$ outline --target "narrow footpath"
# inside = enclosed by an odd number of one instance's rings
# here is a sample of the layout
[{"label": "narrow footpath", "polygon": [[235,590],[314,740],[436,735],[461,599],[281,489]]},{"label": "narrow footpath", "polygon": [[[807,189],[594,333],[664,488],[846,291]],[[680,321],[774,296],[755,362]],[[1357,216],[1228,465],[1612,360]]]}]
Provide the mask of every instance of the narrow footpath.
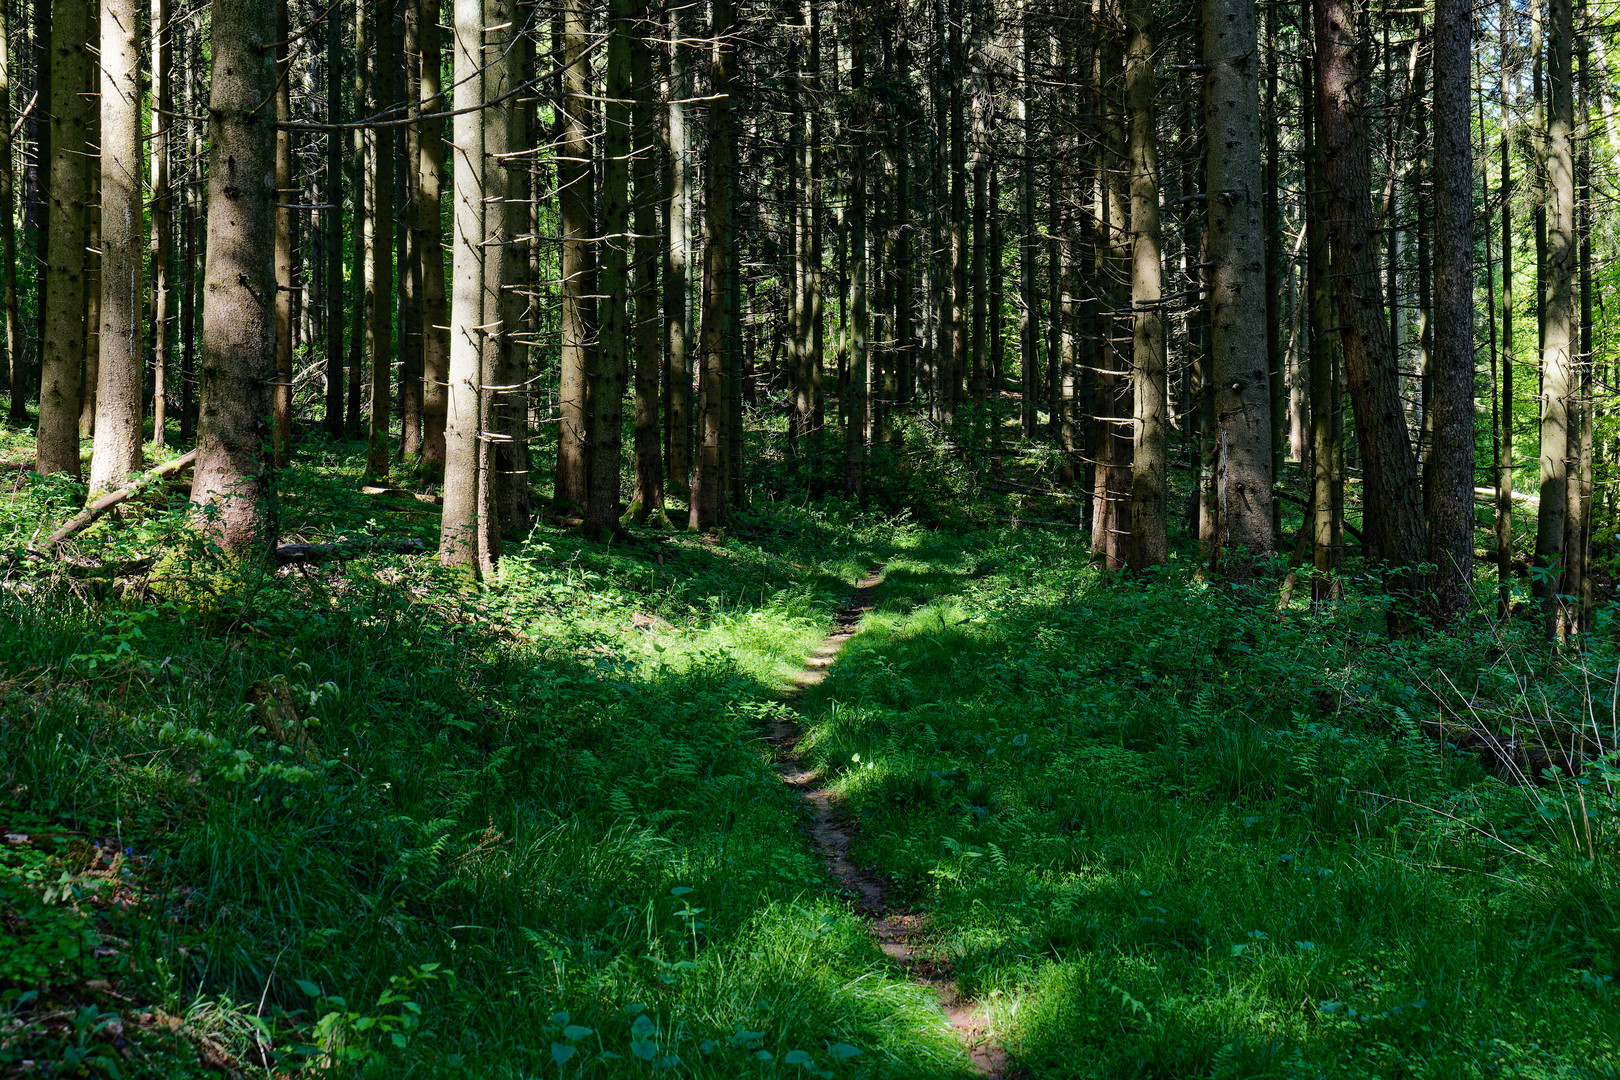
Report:
[{"label": "narrow footpath", "polygon": [[[904,969],[912,980],[935,991],[946,1022],[961,1041],[977,1073],[989,1077],[1005,1077],[1007,1062],[1005,1050],[991,1039],[987,1013],[981,1003],[962,997],[950,975],[948,961],[912,943],[924,937],[926,914],[907,910],[891,901],[878,868],[860,869],[849,858],[855,827],[842,815],[833,792],[823,784],[819,772],[806,767],[795,752],[803,731],[797,723],[785,719],[774,722],[770,737],[777,749],[776,764],[783,782],[800,794],[812,812],[811,836],[829,871],[865,921],[883,952]],[[882,580],[880,565],[858,584],[852,596],[836,613],[833,628],[783,692],[782,700],[796,707],[806,690],[821,683],[845,644],[854,637],[865,614],[873,609],[875,592]]]}]

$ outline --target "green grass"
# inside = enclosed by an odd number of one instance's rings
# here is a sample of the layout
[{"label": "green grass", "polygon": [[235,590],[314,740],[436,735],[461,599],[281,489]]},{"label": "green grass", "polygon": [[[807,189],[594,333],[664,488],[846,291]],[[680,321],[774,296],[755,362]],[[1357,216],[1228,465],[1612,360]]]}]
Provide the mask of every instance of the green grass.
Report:
[{"label": "green grass", "polygon": [[[885,562],[879,609],[807,702],[807,752],[837,787],[858,827],[857,862],[882,867],[902,897],[930,913],[929,933],[966,991],[983,996],[1017,1064],[1035,1077],[1604,1077],[1619,1072],[1620,818],[1602,772],[1529,791],[1425,735],[1425,722],[1460,705],[1567,724],[1616,667],[1608,623],[1581,666],[1535,651],[1519,626],[1393,645],[1383,637],[1382,602],[1352,576],[1350,598],[1325,612],[1248,605],[1197,575],[1190,550],[1146,580],[1100,579],[1068,497],[996,496],[997,459],[951,454],[910,426],[873,458],[864,511],[839,500],[836,454],[795,462],[767,437],[758,448],[755,501],[718,539],[644,530],[597,545],[545,524],[507,543],[500,581],[478,588],[416,556],[363,558],[313,571],[223,575],[188,541],[177,488],[121,509],[76,542],[74,566],[13,559],[0,595],[0,834],[0,893],[0,1074],[203,1077],[227,1054],[249,1075],[401,1077],[952,1077],[970,1073],[932,998],[884,959],[829,881],[762,741],[780,686],[822,635],[851,582]],[[319,543],[371,535],[437,537],[437,509],[406,496],[360,496],[361,447],[312,439],[280,483],[281,535]],[[8,431],[0,451],[16,484],[0,509],[0,543],[14,549],[82,502],[82,487],[26,475],[27,439]],[[254,705],[269,693],[297,715]]]},{"label": "green grass", "polygon": [[[1593,777],[1530,795],[1488,776],[1473,756],[1445,750],[1422,733],[1418,721],[1442,707],[1427,689],[1441,664],[1473,692],[1512,691],[1502,641],[1485,635],[1406,646],[1380,641],[1378,603],[1348,602],[1324,618],[1237,605],[1175,564],[1145,583],[1103,582],[1090,567],[1083,534],[1010,532],[929,538],[892,562],[878,611],[811,698],[810,758],[830,772],[861,828],[856,861],[884,866],[932,917],[932,931],[966,989],[991,999],[997,1024],[1018,1063],[1040,1077],[1612,1076],[1620,1071],[1620,1002],[1613,985],[1620,954],[1620,816],[1611,790]],[[1544,669],[1536,681],[1555,713],[1578,716],[1579,680]],[[1615,669],[1608,652],[1592,657],[1596,671]]]},{"label": "green grass", "polygon": [[[250,1070],[377,1076],[624,1076],[669,1070],[692,1076],[955,1076],[967,1065],[931,998],[892,968],[839,901],[799,828],[804,811],[777,780],[761,738],[779,684],[825,632],[834,606],[898,532],[887,522],[780,507],[737,523],[722,543],[648,532],[599,546],[542,525],[507,550],[500,582],[474,590],[421,559],[354,560],[341,569],[221,581],[203,561],[177,563],[167,584],[35,572],[0,598],[0,826],[29,840],[0,848],[0,1060],[0,1075],[28,1060],[53,1062],[62,1075],[200,1076],[202,1039],[214,1038]],[[283,532],[315,540],[432,528],[431,514],[353,495],[359,461],[343,446],[322,453],[283,484]],[[113,558],[179,532],[174,516],[151,504],[86,535],[80,555]],[[37,483],[11,509],[12,536],[72,505],[74,491],[59,482]],[[283,686],[308,735],[267,723],[249,698],[266,687]]]}]

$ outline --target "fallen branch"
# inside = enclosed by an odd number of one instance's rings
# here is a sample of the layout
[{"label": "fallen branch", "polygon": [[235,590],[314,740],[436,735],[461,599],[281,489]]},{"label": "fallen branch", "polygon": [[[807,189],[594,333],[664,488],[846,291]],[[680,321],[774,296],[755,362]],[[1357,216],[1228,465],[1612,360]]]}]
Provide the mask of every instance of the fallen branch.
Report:
[{"label": "fallen branch", "polygon": [[425,543],[419,538],[394,539],[366,539],[343,541],[330,544],[280,544],[273,550],[274,558],[278,565],[306,565],[346,559],[365,554],[382,553],[415,553],[425,549]]},{"label": "fallen branch", "polygon": [[52,552],[63,543],[92,524],[108,511],[158,482],[173,476],[194,464],[199,450],[194,449],[184,455],[163,463],[143,474],[127,486],[102,496],[92,502],[81,512],[53,532],[44,544],[44,552],[31,548],[32,553]]}]

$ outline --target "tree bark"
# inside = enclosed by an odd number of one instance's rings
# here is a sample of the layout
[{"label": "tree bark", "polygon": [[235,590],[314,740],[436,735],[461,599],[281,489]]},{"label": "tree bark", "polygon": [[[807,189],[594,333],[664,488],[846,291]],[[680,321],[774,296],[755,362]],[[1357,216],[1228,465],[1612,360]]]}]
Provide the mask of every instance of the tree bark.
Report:
[{"label": "tree bark", "polygon": [[633,508],[636,524],[644,524],[651,514],[661,521],[664,515],[663,459],[661,454],[659,404],[660,329],[658,297],[658,238],[657,205],[661,197],[656,152],[655,107],[650,39],[657,34],[657,25],[650,21],[647,0],[636,0],[630,46],[633,122],[634,243],[633,247],[635,315],[634,328],[635,383]]},{"label": "tree bark", "polygon": [[422,269],[421,314],[423,341],[423,413],[422,472],[427,479],[442,476],[445,463],[445,435],[450,342],[445,284],[440,179],[443,167],[443,120],[433,115],[446,110],[441,94],[440,0],[419,0],[418,30],[420,53],[420,98],[423,112],[416,167],[414,219],[416,244]]},{"label": "tree bark", "polygon": [[561,266],[561,367],[559,391],[560,415],[554,498],[555,508],[564,513],[582,513],[588,508],[590,485],[590,382],[595,363],[597,274],[595,265],[591,117],[595,109],[590,99],[590,39],[587,29],[588,8],[584,0],[563,0],[563,98],[558,107],[558,197],[562,239]]},{"label": "tree bark", "polygon": [[730,98],[735,46],[731,36],[734,16],[732,0],[713,0],[711,48],[708,167],[705,171],[705,208],[702,343],[698,414],[698,446],[694,465],[689,524],[693,530],[713,528],[723,520],[725,505],[723,462],[725,400],[723,371],[726,361],[726,333],[729,290],[731,184],[735,150]]},{"label": "tree bark", "polygon": [[1541,293],[1542,371],[1543,375],[1540,429],[1540,483],[1533,590],[1544,605],[1549,636],[1554,632],[1558,582],[1568,555],[1565,544],[1570,446],[1570,408],[1577,389],[1575,373],[1576,321],[1575,295],[1578,255],[1576,240],[1573,135],[1574,114],[1571,55],[1574,31],[1572,0],[1550,0],[1547,69],[1550,93],[1547,129],[1548,218]]},{"label": "tree bark", "polygon": [[488,484],[478,475],[489,459],[481,452],[485,377],[482,346],[485,207],[483,184],[485,167],[483,108],[483,0],[453,0],[453,118],[452,122],[454,226],[452,232],[452,270],[443,507],[438,558],[441,566],[463,568],[476,579],[494,570],[494,555],[487,545],[491,507]]},{"label": "tree bark", "polygon": [[64,472],[80,476],[79,431],[87,327],[85,319],[86,263],[84,235],[88,197],[89,158],[86,153],[90,117],[87,6],[83,0],[54,0],[52,7],[53,54],[50,79],[52,110],[50,126],[51,153],[48,230],[47,300],[43,319],[40,396],[35,468],[41,474]]},{"label": "tree bark", "polygon": [[[26,419],[27,377],[22,352],[22,335],[19,319],[16,264],[15,191],[11,126],[9,122],[0,123],[0,216],[0,259],[4,259],[0,271],[6,321],[5,342],[9,395],[9,419],[15,422]],[[0,117],[10,118],[12,73],[11,65],[9,5],[0,4]]]},{"label": "tree bark", "polygon": [[1126,59],[1126,95],[1129,112],[1129,138],[1132,251],[1131,297],[1134,312],[1133,351],[1135,423],[1132,473],[1129,563],[1137,571],[1162,563],[1167,557],[1166,508],[1167,468],[1165,335],[1162,308],[1162,263],[1155,103],[1154,13],[1150,0],[1128,0],[1129,36]]},{"label": "tree bark", "polygon": [[1260,219],[1261,163],[1255,55],[1257,45],[1254,0],[1204,0],[1204,53],[1207,72],[1205,108],[1207,147],[1212,372],[1219,441],[1215,482],[1218,514],[1215,561],[1226,575],[1241,582],[1252,575],[1255,562],[1273,551],[1270,399],[1265,335],[1263,230]]},{"label": "tree bark", "polygon": [[629,193],[631,134],[630,38],[634,35],[634,0],[611,0],[607,49],[602,181],[602,250],[599,286],[602,297],[598,351],[591,389],[592,412],[591,482],[585,528],[595,537],[618,527],[623,408],[628,363],[631,247]]},{"label": "tree bark", "polygon": [[691,249],[689,215],[690,207],[688,145],[685,99],[691,96],[691,78],[683,39],[687,23],[684,6],[669,13],[670,102],[667,108],[667,152],[668,186],[666,220],[667,251],[664,272],[664,313],[667,360],[664,420],[665,450],[670,488],[683,495],[689,492],[691,473],[691,409],[692,375],[690,355],[690,293],[688,273]]},{"label": "tree bark", "polygon": [[1316,79],[1330,228],[1331,274],[1336,280],[1337,309],[1342,330],[1341,345],[1351,398],[1362,470],[1368,556],[1403,573],[1396,590],[1415,595],[1412,573],[1424,557],[1424,534],[1418,478],[1399,392],[1399,373],[1389,347],[1388,328],[1381,312],[1369,190],[1369,152],[1363,107],[1364,74],[1352,0],[1315,0]]},{"label": "tree bark", "polygon": [[275,369],[275,275],[274,266],[275,154],[273,128],[263,113],[274,92],[275,68],[264,61],[277,40],[275,8],[258,0],[213,0],[211,96],[209,106],[207,239],[200,376],[199,454],[191,492],[199,530],[227,553],[239,557],[263,556],[273,540],[273,515],[263,450],[268,435],[269,385]]},{"label": "tree bark", "polygon": [[[275,309],[276,321],[276,377],[272,392],[272,411],[273,460],[278,468],[290,464],[291,447],[293,356],[292,325],[292,212],[287,205],[295,201],[292,188],[292,132],[279,126],[275,133],[275,157],[277,204],[275,211],[274,252],[276,283]],[[288,0],[275,0],[277,26],[275,103],[274,114],[278,121],[285,123],[291,119]]]},{"label": "tree bark", "polygon": [[1512,118],[1510,88],[1510,66],[1507,61],[1512,13],[1511,0],[1502,0],[1499,15],[1499,90],[1501,101],[1501,116],[1499,129],[1501,236],[1502,255],[1501,352],[1502,358],[1498,404],[1498,442],[1500,450],[1495,480],[1495,531],[1498,578],[1498,611],[1505,618],[1510,610],[1513,574],[1512,555],[1513,476],[1515,467],[1514,434],[1514,380],[1513,259],[1511,153]]},{"label": "tree bark", "polygon": [[850,164],[847,220],[850,240],[850,278],[852,325],[849,376],[844,389],[847,396],[843,487],[845,495],[854,501],[860,498],[864,466],[868,408],[867,386],[869,358],[869,341],[866,144],[869,115],[865,95],[867,26],[861,12],[851,9],[849,24],[851,69],[850,91],[852,100]]},{"label": "tree bark", "polygon": [[173,193],[170,170],[171,139],[174,108],[172,81],[173,43],[169,0],[150,0],[152,137],[150,174],[151,194],[151,242],[150,247],[152,286],[151,332],[153,345],[153,450],[160,453],[166,445],[168,374],[173,297],[170,282],[173,247]]},{"label": "tree bark", "polygon": [[1473,19],[1469,0],[1437,0],[1434,41],[1434,193],[1435,219],[1434,316],[1435,330],[1430,410],[1433,438],[1425,465],[1429,555],[1436,568],[1431,583],[1437,621],[1448,622],[1467,614],[1472,604],[1475,459],[1474,418],[1473,173],[1470,93]]},{"label": "tree bark", "polygon": [[[367,451],[367,476],[373,479],[387,477],[389,462],[390,387],[394,352],[392,338],[393,305],[392,301],[394,213],[393,206],[393,128],[384,124],[374,129],[371,157],[371,222],[369,316],[367,327],[367,351],[371,364],[370,423]],[[373,111],[382,112],[393,104],[393,78],[399,59],[394,27],[393,0],[386,0],[373,8],[376,47],[371,79]]]}]

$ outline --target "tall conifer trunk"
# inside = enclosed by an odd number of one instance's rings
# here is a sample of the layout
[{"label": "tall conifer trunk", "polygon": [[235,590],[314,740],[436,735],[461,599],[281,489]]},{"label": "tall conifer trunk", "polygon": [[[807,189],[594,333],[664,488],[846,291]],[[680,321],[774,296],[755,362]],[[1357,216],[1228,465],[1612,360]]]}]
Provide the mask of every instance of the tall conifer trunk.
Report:
[{"label": "tall conifer trunk", "polygon": [[584,0],[564,0],[562,15],[562,100],[558,107],[558,198],[562,240],[561,261],[561,368],[559,390],[559,423],[554,502],[559,512],[583,514],[588,507],[590,486],[590,382],[596,346],[597,276],[595,263],[591,119],[594,111],[589,84],[590,75],[588,13]]},{"label": "tall conifer trunk", "polygon": [[1254,0],[1204,0],[1204,58],[1206,66],[1207,198],[1209,225],[1211,352],[1218,441],[1215,486],[1218,515],[1215,557],[1224,573],[1240,581],[1252,575],[1255,562],[1273,551],[1270,399],[1265,335],[1263,230],[1260,218],[1261,156],[1255,57],[1257,45]]},{"label": "tall conifer trunk", "polygon": [[205,272],[200,381],[199,451],[191,493],[199,529],[227,553],[246,558],[265,552],[275,537],[263,449],[268,436],[269,386],[275,372],[275,152],[273,128],[264,112],[275,90],[276,68],[265,60],[277,40],[275,8],[259,0],[213,0],[211,41],[212,63],[208,134],[207,253]]},{"label": "tall conifer trunk", "polygon": [[[272,426],[274,463],[279,467],[288,466],[291,457],[292,387],[293,372],[292,215],[289,205],[296,201],[292,186],[292,132],[279,126],[275,133],[275,157],[277,200],[275,215],[274,255],[276,280],[276,379],[272,394]],[[291,119],[288,0],[275,0],[278,38],[275,53],[277,75],[274,112],[278,121],[285,123]]]},{"label": "tall conifer trunk", "polygon": [[53,0],[51,23],[53,54],[50,76],[50,167],[46,299],[43,311],[40,396],[35,468],[41,474],[66,472],[76,477],[80,474],[79,431],[87,328],[85,316],[86,280],[85,229],[89,187],[87,144],[92,107],[89,100],[88,12],[85,0]]},{"label": "tall conifer trunk", "polygon": [[1166,515],[1167,459],[1167,390],[1163,315],[1161,306],[1162,272],[1154,71],[1154,17],[1151,0],[1128,0],[1127,14],[1129,36],[1126,61],[1126,98],[1129,111],[1129,141],[1132,249],[1131,297],[1134,312],[1133,353],[1135,421],[1131,498],[1129,563],[1138,570],[1162,563],[1167,556]]},{"label": "tall conifer trunk", "polygon": [[450,342],[445,284],[440,179],[444,155],[443,120],[433,114],[446,111],[441,92],[440,0],[419,0],[418,37],[420,52],[420,96],[422,113],[414,194],[415,246],[421,266],[422,288],[420,296],[423,341],[422,466],[424,477],[442,476],[445,459],[445,433]]},{"label": "tall conifer trunk", "polygon": [[723,370],[726,362],[726,335],[729,294],[731,187],[735,148],[730,95],[735,45],[732,39],[733,9],[731,0],[713,0],[710,86],[708,167],[705,171],[704,273],[702,315],[702,353],[699,380],[698,426],[689,523],[692,530],[712,528],[723,520],[726,488],[723,464],[725,398]]},{"label": "tall conifer trunk", "polygon": [[1433,438],[1426,463],[1429,559],[1436,566],[1432,583],[1437,618],[1447,622],[1467,613],[1472,604],[1475,459],[1474,420],[1473,171],[1470,95],[1473,18],[1469,0],[1437,0],[1434,43],[1434,141],[1435,270],[1434,279],[1435,342],[1430,409]]}]

